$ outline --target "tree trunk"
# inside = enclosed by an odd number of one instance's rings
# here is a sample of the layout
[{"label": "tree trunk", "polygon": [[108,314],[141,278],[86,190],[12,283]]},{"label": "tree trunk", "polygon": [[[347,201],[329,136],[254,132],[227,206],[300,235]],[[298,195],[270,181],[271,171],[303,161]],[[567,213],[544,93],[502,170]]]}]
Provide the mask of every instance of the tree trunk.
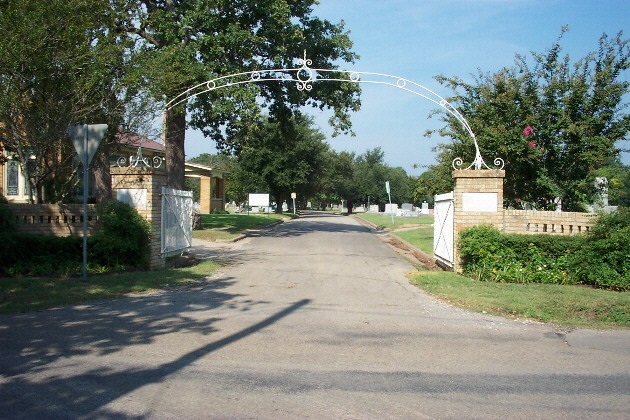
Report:
[{"label": "tree trunk", "polygon": [[165,161],[167,176],[167,185],[171,188],[182,190],[184,189],[185,171],[185,142],[186,114],[184,109],[178,108],[167,110],[165,116],[165,137],[164,141],[166,150],[165,153]]},{"label": "tree trunk", "polygon": [[109,160],[110,156],[109,151],[109,145],[103,145],[100,153],[95,154],[92,163],[92,169],[94,176],[93,194],[96,200],[96,202],[100,204],[112,198],[110,164]]}]

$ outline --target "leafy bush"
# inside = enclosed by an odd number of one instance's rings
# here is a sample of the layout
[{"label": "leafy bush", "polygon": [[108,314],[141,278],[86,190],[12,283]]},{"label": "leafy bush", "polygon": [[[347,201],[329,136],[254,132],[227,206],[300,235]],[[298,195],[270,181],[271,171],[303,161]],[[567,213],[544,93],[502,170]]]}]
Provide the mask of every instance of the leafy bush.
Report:
[{"label": "leafy bush", "polygon": [[9,231],[11,232],[15,231],[15,215],[11,209],[8,205],[6,198],[0,194],[0,228],[5,232]]},{"label": "leafy bush", "polygon": [[[98,209],[102,227],[88,238],[88,272],[104,272],[112,269],[131,268],[145,268],[148,264],[150,227],[147,221],[128,205],[117,201],[109,201]],[[83,237],[59,237],[17,232],[2,228],[0,232],[0,275],[9,276],[43,276],[81,273],[82,269],[82,249]],[[0,213],[4,206],[0,205]]]},{"label": "leafy bush", "polygon": [[98,207],[98,212],[101,224],[101,228],[91,236],[92,245],[88,247],[92,259],[96,262],[109,267],[123,267],[144,268],[148,267],[150,248],[150,225],[136,210],[127,204],[112,199]]},{"label": "leafy bush", "polygon": [[615,214],[602,216],[589,234],[572,236],[538,235],[504,235],[491,226],[477,226],[462,232],[458,244],[464,272],[472,275],[479,280],[501,282],[524,283],[582,284],[619,290],[630,290],[630,216],[627,209]]},{"label": "leafy bush", "polygon": [[67,274],[81,271],[82,257],[82,238],[72,237],[60,237],[14,232],[1,232],[0,237],[0,274],[9,276],[20,275],[42,276],[58,274]]},{"label": "leafy bush", "polygon": [[571,257],[572,276],[575,282],[590,285],[621,290],[630,290],[630,209],[622,208],[616,213],[601,216],[591,231],[587,234],[582,248]]}]

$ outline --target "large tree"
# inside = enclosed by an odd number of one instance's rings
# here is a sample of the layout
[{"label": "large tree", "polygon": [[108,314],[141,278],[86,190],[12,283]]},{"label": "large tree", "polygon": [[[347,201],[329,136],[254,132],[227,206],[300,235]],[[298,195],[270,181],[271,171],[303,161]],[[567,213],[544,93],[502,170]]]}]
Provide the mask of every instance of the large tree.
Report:
[{"label": "large tree", "polygon": [[[334,69],[338,61],[353,62],[356,56],[350,49],[352,45],[342,23],[336,24],[317,18],[312,11],[316,0],[116,0],[111,0],[119,15],[118,30],[127,34],[138,42],[135,52],[144,58],[145,77],[156,99],[167,102],[189,87],[214,78],[246,71],[267,71],[271,69],[296,67],[295,58],[303,57],[305,50],[314,67]],[[332,123],[338,129],[345,131],[350,127],[348,112],[358,108],[358,87],[351,83],[315,83],[311,91],[296,89],[295,85],[281,82],[261,82],[228,87],[201,95],[185,104],[169,109],[165,115],[165,137],[168,184],[176,188],[182,188],[184,183],[184,148],[187,111],[191,113],[189,123],[217,142],[220,149],[238,152],[242,146],[236,139],[245,139],[252,122],[259,118],[262,106],[271,117],[286,119],[303,105],[334,108]]]},{"label": "large tree", "polygon": [[[630,127],[630,117],[624,111],[627,105],[624,100],[630,85],[625,75],[630,63],[630,47],[620,32],[616,37],[601,36],[597,50],[573,63],[568,55],[562,55],[561,36],[546,53],[532,53],[530,57],[517,55],[515,66],[492,73],[480,72],[471,84],[458,77],[437,76],[437,80],[453,89],[455,96],[449,100],[455,104],[468,121],[477,137],[482,154],[490,163],[496,157],[504,158],[506,173],[504,196],[506,205],[518,206],[521,201],[533,203],[538,209],[554,209],[559,197],[565,210],[581,210],[581,203],[591,202],[596,191],[594,180],[596,170],[618,157],[617,141],[627,138]],[[470,137],[459,122],[449,114],[442,113],[443,120],[447,125],[438,133],[453,139],[453,143],[440,145],[438,159],[441,167],[449,167],[454,158],[461,157],[470,162],[474,160],[474,150]]]},{"label": "large tree", "polygon": [[122,111],[120,82],[124,66],[122,51],[124,47],[107,27],[110,22],[109,6],[106,0],[7,0],[0,3],[0,141],[10,157],[19,163],[29,186],[31,202],[46,200],[55,202],[67,198],[73,194],[72,174],[77,168],[74,161],[75,153],[66,133],[67,125],[99,122],[114,125],[118,124]]},{"label": "large tree", "polygon": [[298,114],[286,121],[264,121],[257,129],[253,131],[247,145],[242,148],[237,160],[237,164],[233,165],[230,181],[249,187],[249,192],[269,191],[277,205],[277,211],[281,211],[281,206],[284,201],[290,202],[290,194],[295,191],[300,199],[312,196],[318,189],[329,149],[324,141],[325,137],[318,129],[313,127],[312,118]]}]

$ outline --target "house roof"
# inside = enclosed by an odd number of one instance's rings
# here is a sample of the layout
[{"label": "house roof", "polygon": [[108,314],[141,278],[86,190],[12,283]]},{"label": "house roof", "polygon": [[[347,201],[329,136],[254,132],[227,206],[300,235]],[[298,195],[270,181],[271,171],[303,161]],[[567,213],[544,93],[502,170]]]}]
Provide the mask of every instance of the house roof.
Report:
[{"label": "house roof", "polygon": [[119,132],[116,136],[116,142],[121,145],[135,148],[142,147],[143,149],[156,151],[157,152],[165,152],[165,146],[161,143],[159,143],[144,136],[134,133],[125,133]]},{"label": "house roof", "polygon": [[185,175],[191,177],[197,177],[203,175],[211,175],[221,178],[229,172],[223,169],[197,163],[191,162],[185,162]]}]

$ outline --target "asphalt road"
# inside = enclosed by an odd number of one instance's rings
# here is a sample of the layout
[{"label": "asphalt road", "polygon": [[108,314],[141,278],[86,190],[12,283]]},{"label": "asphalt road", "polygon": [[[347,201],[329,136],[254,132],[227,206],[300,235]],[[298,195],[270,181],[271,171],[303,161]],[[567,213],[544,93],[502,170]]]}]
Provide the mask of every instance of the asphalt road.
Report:
[{"label": "asphalt road", "polygon": [[153,418],[157,419],[244,418],[380,419],[385,418],[630,418],[630,331],[559,330],[553,326],[470,313],[437,301],[410,285],[406,276],[414,267],[350,217],[311,215],[280,225],[232,245],[195,247],[197,255],[227,258],[235,262],[201,287],[0,317],[0,418]]}]

